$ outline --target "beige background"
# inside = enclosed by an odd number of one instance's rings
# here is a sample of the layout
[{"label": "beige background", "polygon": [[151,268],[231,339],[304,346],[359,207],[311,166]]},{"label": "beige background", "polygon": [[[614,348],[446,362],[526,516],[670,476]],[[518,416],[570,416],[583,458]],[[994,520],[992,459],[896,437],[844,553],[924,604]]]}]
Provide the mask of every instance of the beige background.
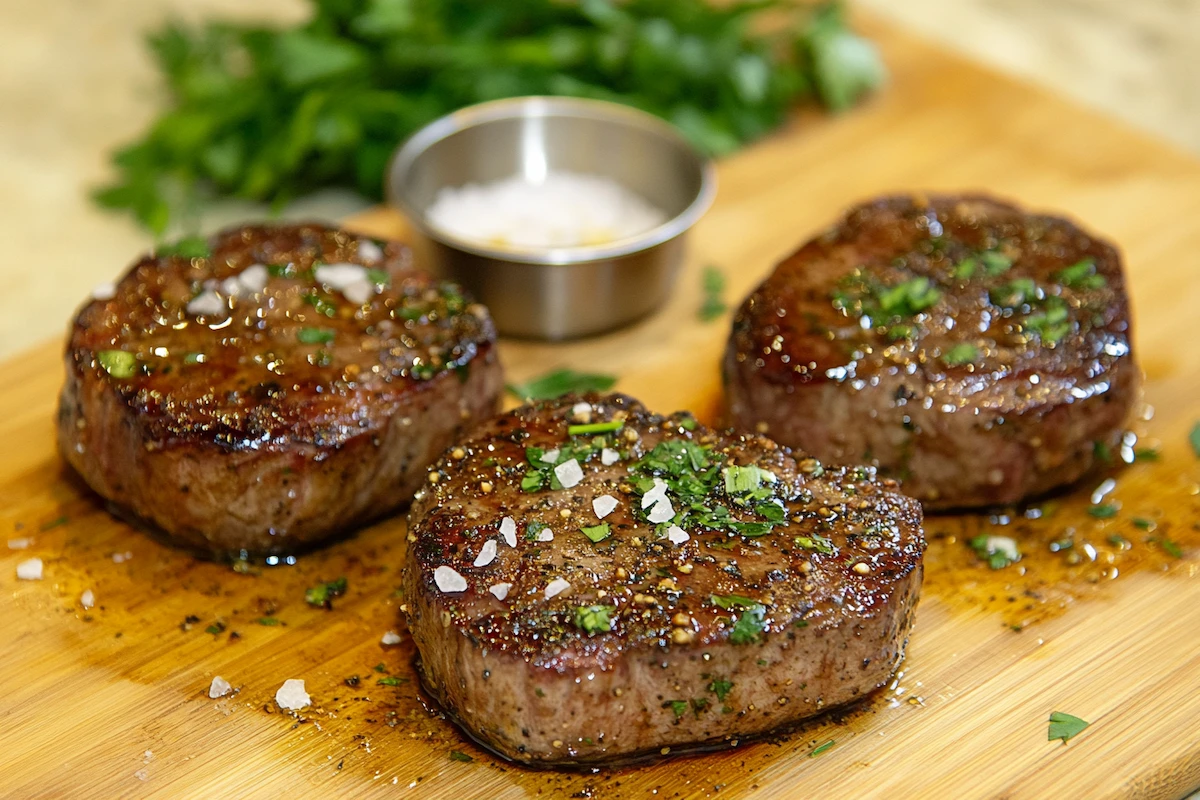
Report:
[{"label": "beige background", "polygon": [[[212,16],[300,19],[307,6],[297,0],[59,0],[0,0],[0,28],[6,36],[0,59],[0,207],[5,242],[0,269],[9,301],[0,315],[0,358],[49,337],[60,335],[73,308],[96,283],[115,277],[151,240],[126,217],[99,212],[89,203],[85,191],[107,177],[107,152],[138,134],[152,117],[159,100],[154,74],[140,35],[171,15],[191,19]],[[1089,105],[1099,107],[1200,154],[1200,0],[859,0],[860,5],[986,62],[1053,87]],[[297,215],[337,216],[357,207],[354,197],[321,197],[294,211]],[[254,211],[245,207],[224,208],[221,217],[231,220]]]}]

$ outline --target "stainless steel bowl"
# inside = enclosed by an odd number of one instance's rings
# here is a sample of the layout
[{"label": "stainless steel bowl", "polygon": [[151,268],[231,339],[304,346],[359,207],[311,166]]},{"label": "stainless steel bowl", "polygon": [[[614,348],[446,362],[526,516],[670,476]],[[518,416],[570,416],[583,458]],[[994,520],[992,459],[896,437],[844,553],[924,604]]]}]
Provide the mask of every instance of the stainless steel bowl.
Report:
[{"label": "stainless steel bowl", "polygon": [[[523,97],[484,103],[455,112],[424,127],[399,148],[389,167],[386,186],[389,200],[407,214],[417,231],[417,253],[437,272],[461,284],[489,307],[501,334],[558,340],[598,333],[632,322],[659,307],[670,290],[683,256],[684,234],[709,207],[716,189],[714,169],[674,127],[646,113],[613,103],[560,97]],[[643,234],[604,245],[538,250],[501,249],[458,237],[431,226],[425,214],[440,188],[497,180],[519,174],[534,182],[555,169],[610,177],[663,210],[669,221]]]}]

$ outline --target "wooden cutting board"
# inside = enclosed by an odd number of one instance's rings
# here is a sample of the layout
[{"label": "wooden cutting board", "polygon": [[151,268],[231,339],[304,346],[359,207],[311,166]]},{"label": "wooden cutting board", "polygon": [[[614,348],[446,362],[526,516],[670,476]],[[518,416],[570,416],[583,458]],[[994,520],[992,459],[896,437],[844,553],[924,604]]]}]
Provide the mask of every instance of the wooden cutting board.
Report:
[{"label": "wooden cutting board", "polygon": [[[673,297],[654,318],[610,336],[562,346],[503,342],[502,358],[516,380],[559,366],[614,372],[625,390],[662,412],[685,406],[711,420],[719,396],[717,361],[728,323],[699,323],[699,269],[712,263],[728,274],[730,300],[737,300],[787,252],[856,200],[886,191],[985,189],[1035,207],[1064,210],[1119,242],[1128,257],[1147,400],[1156,412],[1142,427],[1144,440],[1160,442],[1161,459],[1116,472],[1118,517],[1099,521],[1084,513],[1091,484],[1046,506],[1039,520],[931,518],[927,585],[902,675],[863,707],[766,742],[642,767],[587,774],[537,773],[499,762],[469,743],[419,697],[397,597],[405,524],[395,519],[289,566],[245,574],[183,556],[109,517],[55,456],[52,419],[61,370],[56,342],[4,364],[0,401],[0,523],[7,538],[31,537],[27,551],[0,549],[0,796],[9,797],[589,797],[705,796],[938,797],[1179,797],[1200,786],[1200,464],[1187,446],[1187,430],[1200,416],[1200,355],[1192,328],[1200,302],[1200,163],[1096,115],[979,68],[885,27],[870,25],[892,68],[892,85],[867,106],[839,118],[802,114],[787,130],[721,164],[718,202],[693,234],[691,259]],[[1015,536],[1028,556],[1018,565],[994,572],[977,562],[962,537],[989,529]],[[345,574],[349,591],[330,612],[305,606],[304,587]],[[315,705],[299,715],[280,713],[272,699],[287,678],[304,678]],[[1092,725],[1068,744],[1046,741],[1051,711],[1072,712]],[[358,228],[403,236],[404,222],[387,210],[358,218]],[[15,581],[15,565],[34,555],[46,561],[44,581]],[[209,700],[208,683],[218,673],[240,690],[231,699]],[[85,612],[78,601],[85,588],[95,592],[97,607]],[[1071,551],[1050,551],[1072,529],[1077,539]],[[400,646],[379,644],[388,629],[402,633]],[[1182,547],[1182,559],[1165,552],[1164,539]],[[1135,528],[1134,517],[1151,520],[1151,532]]]}]

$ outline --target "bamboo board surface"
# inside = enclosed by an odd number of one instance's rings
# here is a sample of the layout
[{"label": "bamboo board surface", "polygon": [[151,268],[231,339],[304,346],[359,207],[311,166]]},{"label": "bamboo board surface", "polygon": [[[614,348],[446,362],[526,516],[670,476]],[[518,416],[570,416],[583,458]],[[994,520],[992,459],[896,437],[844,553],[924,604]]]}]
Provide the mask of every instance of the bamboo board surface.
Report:
[{"label": "bamboo board surface", "polygon": [[[0,797],[374,797],[687,796],[956,797],[1179,797],[1200,787],[1200,465],[1186,445],[1187,430],[1200,416],[1200,353],[1191,336],[1200,297],[1200,164],[1095,115],[947,55],[890,29],[872,25],[894,74],[892,85],[864,108],[837,119],[804,114],[780,134],[720,164],[717,204],[694,232],[689,262],[673,297],[656,316],[620,333],[564,346],[504,341],[501,355],[512,380],[562,366],[613,372],[624,390],[663,412],[686,407],[711,421],[719,399],[718,359],[728,324],[697,322],[700,268],[712,263],[727,272],[730,300],[739,299],[781,257],[857,200],[886,191],[985,189],[1038,208],[1063,210],[1119,242],[1127,256],[1147,402],[1156,408],[1142,435],[1161,442],[1161,460],[1119,472],[1116,520],[1093,520],[1083,513],[1090,485],[1056,502],[1057,515],[1019,529],[1031,553],[1070,526],[1101,543],[1114,533],[1137,541],[1133,551],[1070,567],[1043,547],[1019,566],[995,574],[974,562],[960,537],[1003,520],[931,518],[927,585],[906,662],[895,684],[854,712],[817,721],[788,735],[728,751],[595,774],[538,773],[501,763],[475,747],[423,703],[413,679],[410,645],[380,646],[385,630],[404,631],[396,589],[404,539],[403,520],[385,522],[295,564],[245,575],[174,552],[114,519],[65,471],[54,451],[52,421],[60,377],[58,342],[6,363],[0,395],[0,524],[6,537],[32,537],[29,550],[0,552]],[[272,697],[287,678],[304,678],[315,705],[296,716],[278,712]],[[305,606],[305,586],[345,574],[351,587],[330,612]],[[1049,712],[1068,711],[1093,723],[1066,746],[1045,740]],[[1183,546],[1183,559],[1166,557],[1128,523],[1135,514],[1154,519],[1157,533]],[[354,221],[364,231],[404,236],[404,221],[384,209]],[[45,581],[15,581],[15,565],[33,555],[45,560]],[[206,689],[218,673],[240,691],[213,702]],[[84,612],[78,597],[92,588],[98,607]],[[812,759],[813,747],[832,739],[836,745]],[[378,685],[386,671],[400,686]]]}]

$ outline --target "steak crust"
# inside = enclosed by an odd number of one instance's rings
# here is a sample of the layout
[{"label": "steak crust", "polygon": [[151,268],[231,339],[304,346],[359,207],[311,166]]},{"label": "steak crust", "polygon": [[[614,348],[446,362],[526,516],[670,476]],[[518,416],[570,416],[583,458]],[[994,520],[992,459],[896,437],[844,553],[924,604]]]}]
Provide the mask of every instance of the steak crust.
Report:
[{"label": "steak crust", "polygon": [[1015,503],[1076,481],[1116,444],[1139,395],[1140,375],[1131,350],[1131,325],[1121,260],[1115,248],[1062,218],[1028,213],[1012,205],[981,196],[903,197],[877,199],[852,209],[843,220],[787,258],[745,301],[736,315],[723,366],[729,415],[735,424],[767,432],[772,438],[834,463],[873,463],[931,510]]},{"label": "steak crust", "polygon": [[118,511],[146,522],[182,546],[211,555],[239,557],[296,552],[392,512],[409,501],[430,462],[471,423],[495,412],[503,379],[494,350],[495,332],[486,309],[465,299],[458,289],[413,269],[409,250],[400,244],[375,241],[321,225],[249,226],[141,258],[109,293],[82,306],[71,329],[65,353],[66,376],[58,416],[59,448],[66,461]]},{"label": "steak crust", "polygon": [[[482,425],[436,463],[411,509],[404,586],[409,623],[426,688],[472,736],[505,757],[525,763],[555,766],[624,761],[673,749],[718,746],[779,728],[861,698],[887,682],[902,658],[921,582],[924,545],[919,504],[877,481],[871,469],[827,469],[758,435],[712,432],[683,412],[662,418],[624,395],[591,395],[525,406]],[[654,525],[642,500],[657,477],[663,479],[676,516]],[[620,431],[571,435],[571,424],[621,422]],[[764,504],[775,506],[774,524],[756,528]],[[708,488],[688,501],[683,487],[695,479]],[[577,485],[570,484],[568,457],[582,467]],[[617,502],[601,521],[606,496]]]}]

